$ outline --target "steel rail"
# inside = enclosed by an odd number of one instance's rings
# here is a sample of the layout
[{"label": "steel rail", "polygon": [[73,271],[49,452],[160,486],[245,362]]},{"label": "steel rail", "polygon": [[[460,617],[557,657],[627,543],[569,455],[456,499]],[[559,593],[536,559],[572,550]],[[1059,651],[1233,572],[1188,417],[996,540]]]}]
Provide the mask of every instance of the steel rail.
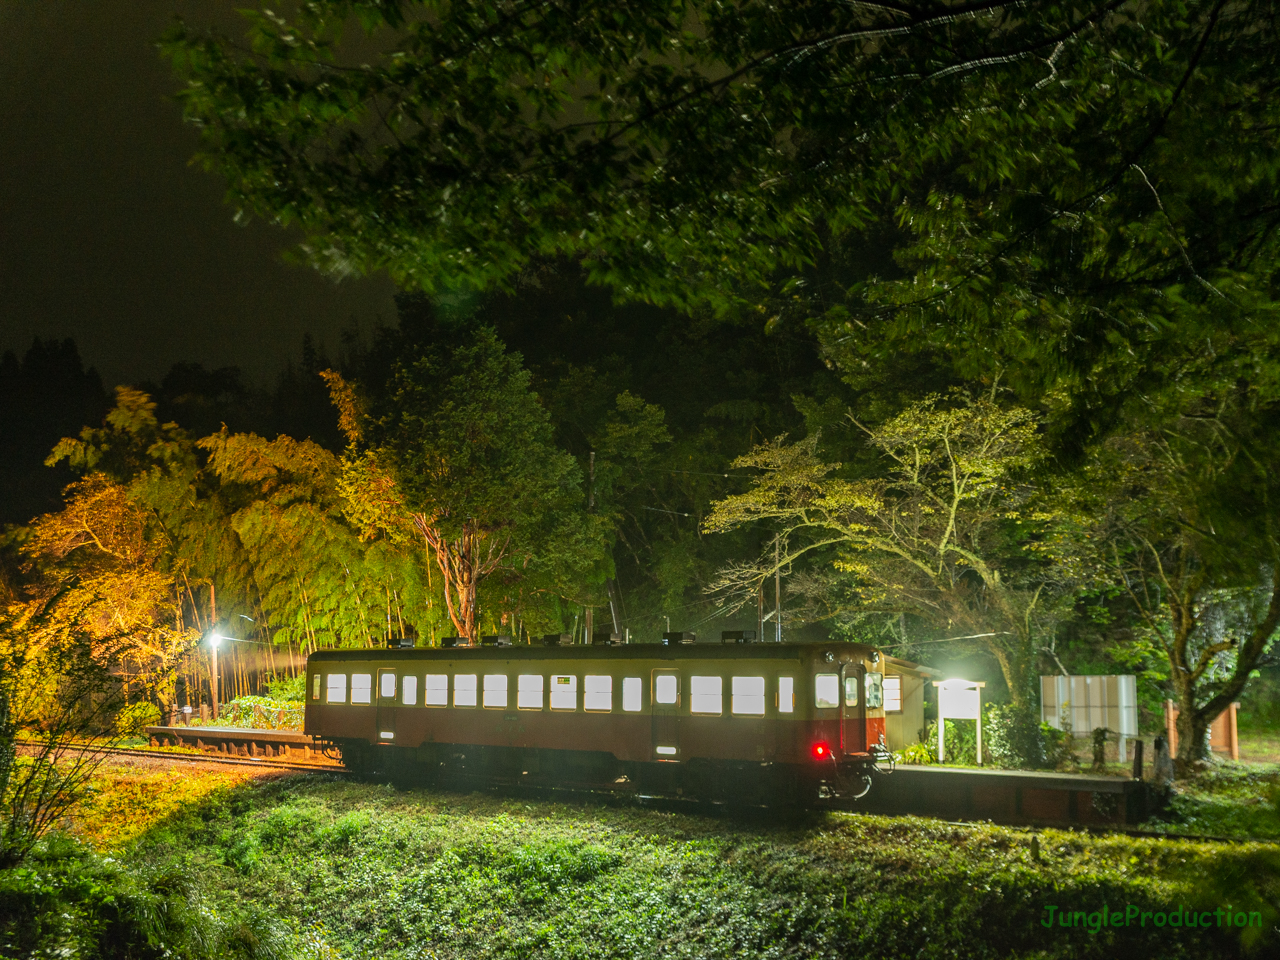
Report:
[{"label": "steel rail", "polygon": [[[81,753],[90,752],[157,759],[167,759],[190,763],[200,763],[231,766],[250,766],[258,768],[277,768],[316,772],[326,772],[348,775],[352,772],[339,763],[302,763],[276,760],[267,758],[228,757],[205,753],[186,753],[161,749],[129,748],[75,744],[66,746],[63,752],[75,751]],[[15,746],[43,746],[39,741],[15,740]]]},{"label": "steel rail", "polygon": [[[741,805],[692,797],[641,794],[630,790],[580,784],[556,785],[541,783],[522,783],[474,775],[456,774],[431,781],[405,778],[415,786],[452,792],[481,790],[548,802],[628,801],[643,807],[665,807],[671,811],[695,814],[755,814],[774,809],[761,805]],[[164,758],[186,763],[283,769],[364,778],[379,782],[397,779],[385,773],[357,774],[339,763],[319,764],[294,763],[263,758],[235,758],[204,754],[170,752],[158,749],[77,746],[72,749],[155,759]],[[961,827],[995,826],[1034,835],[1043,830],[1159,840],[1176,840],[1226,844],[1258,843],[1274,845],[1279,841],[1272,838],[1233,837],[1154,831],[1132,827],[1089,824],[1002,824],[989,820],[956,821],[938,820],[947,825]],[[853,814],[896,817],[909,815],[864,811],[855,807],[856,802],[836,800],[796,809],[792,812]],[[17,746],[39,746],[35,741],[14,741]],[[919,814],[909,814],[924,819],[938,819]]]}]

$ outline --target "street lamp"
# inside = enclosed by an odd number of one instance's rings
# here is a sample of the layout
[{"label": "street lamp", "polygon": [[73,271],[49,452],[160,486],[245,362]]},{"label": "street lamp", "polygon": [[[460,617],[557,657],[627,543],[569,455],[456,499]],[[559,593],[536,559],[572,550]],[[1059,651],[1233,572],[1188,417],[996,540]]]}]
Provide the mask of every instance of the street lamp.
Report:
[{"label": "street lamp", "polygon": [[219,693],[218,648],[220,640],[235,640],[212,632],[209,636],[211,655],[211,684],[212,714],[213,720],[217,721],[219,713]]}]

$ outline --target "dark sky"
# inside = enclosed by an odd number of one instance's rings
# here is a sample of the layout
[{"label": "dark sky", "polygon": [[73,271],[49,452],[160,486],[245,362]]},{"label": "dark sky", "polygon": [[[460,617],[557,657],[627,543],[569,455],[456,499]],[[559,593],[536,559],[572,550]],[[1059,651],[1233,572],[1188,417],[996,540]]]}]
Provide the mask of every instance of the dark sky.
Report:
[{"label": "dark sky", "polygon": [[249,3],[208,0],[0,0],[0,348],[23,353],[34,337],[75,337],[86,364],[96,365],[107,385],[159,377],[175,361],[241,366],[250,380],[266,382],[298,348],[305,332],[331,347],[353,318],[364,328],[393,319],[392,284],[383,277],[336,283],[312,271],[281,261],[291,237],[262,223],[235,226],[220,180],[189,163],[196,146],[195,131],[183,124],[172,95],[178,86],[153,45],[177,12],[192,21],[235,25],[233,10]]}]

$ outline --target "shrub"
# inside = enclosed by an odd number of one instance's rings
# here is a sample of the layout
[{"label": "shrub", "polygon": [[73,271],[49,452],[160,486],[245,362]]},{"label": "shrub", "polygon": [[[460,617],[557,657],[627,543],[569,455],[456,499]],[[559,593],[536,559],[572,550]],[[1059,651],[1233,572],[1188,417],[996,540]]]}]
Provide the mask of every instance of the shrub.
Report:
[{"label": "shrub", "polygon": [[304,701],[306,693],[306,674],[301,674],[291,678],[280,678],[272,681],[267,685],[269,698],[280,701]]},{"label": "shrub", "polygon": [[1020,709],[1011,704],[991,706],[988,711],[984,732],[984,743],[997,766],[1008,769],[1038,769],[1046,766],[1046,744],[1041,722],[1028,709]]},{"label": "shrub", "polygon": [[289,729],[302,730],[305,704],[301,701],[278,700],[271,697],[245,696],[225,704],[218,722],[222,725],[253,729]]},{"label": "shrub", "polygon": [[1041,732],[1044,744],[1046,765],[1055,769],[1074,767],[1078,765],[1074,752],[1073,738],[1069,729],[1059,730],[1045,723],[1041,723]]},{"label": "shrub", "polygon": [[0,871],[0,957],[64,956],[110,960],[214,960],[276,960],[290,955],[284,933],[266,916],[253,911],[240,915],[225,915],[206,909],[188,873],[179,870],[149,871],[96,855],[77,841],[54,835],[34,849],[23,867]]},{"label": "shrub", "polygon": [[[953,720],[946,720],[944,743],[944,762],[950,764],[962,764],[973,765],[977,764],[976,737],[976,724],[968,722],[960,723]],[[922,745],[931,758],[929,762],[936,762],[936,747],[938,735],[937,721],[931,721],[928,725]],[[989,755],[989,750],[984,742],[984,754]],[[984,741],[986,736],[986,731],[984,726]]]},{"label": "shrub", "polygon": [[[909,765],[924,765],[936,762],[936,749],[928,741],[911,744],[896,752],[895,756],[898,763]],[[936,737],[936,723],[934,727]]]},{"label": "shrub", "polygon": [[149,702],[140,702],[128,705],[117,714],[114,723],[115,732],[121,736],[138,736],[142,734],[145,727],[159,723],[161,719],[161,713],[158,707]]}]

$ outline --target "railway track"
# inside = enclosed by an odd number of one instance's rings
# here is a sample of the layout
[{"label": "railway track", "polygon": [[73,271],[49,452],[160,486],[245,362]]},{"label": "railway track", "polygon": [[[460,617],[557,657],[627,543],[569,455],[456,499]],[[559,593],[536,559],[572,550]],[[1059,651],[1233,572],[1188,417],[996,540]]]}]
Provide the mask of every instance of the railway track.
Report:
[{"label": "railway track", "polygon": [[[265,758],[225,757],[214,754],[177,752],[172,750],[112,747],[74,747],[70,749],[82,752],[89,751],[121,756],[130,756],[153,759],[164,759],[186,763],[225,766],[247,766],[259,769],[285,769],[312,772],[319,772],[351,776],[350,772],[340,764],[301,763]],[[18,746],[41,746],[36,741],[16,741]]]},{"label": "railway track", "polygon": [[[682,797],[650,796],[627,790],[611,790],[579,786],[555,786],[499,782],[487,778],[461,775],[419,785],[439,789],[467,792],[478,790],[524,799],[560,802],[632,803],[641,806],[694,815],[763,815],[770,812],[764,808],[746,808]],[[182,753],[167,750],[112,747],[91,748],[106,754],[168,760],[198,765],[250,767],[261,770],[279,769],[353,777],[358,775],[339,764],[298,763],[264,758],[225,757],[214,754]],[[1220,844],[1275,843],[1265,838],[1246,838],[1151,831],[1132,827],[1071,824],[1017,825],[1001,825],[1033,835],[1044,829],[1086,833],[1096,836],[1121,835],[1135,838],[1181,840]],[[867,813],[854,802],[825,803],[819,810],[842,813]],[[951,826],[970,827],[993,823],[987,820],[941,820]],[[32,741],[18,741],[18,746],[36,746]],[[373,775],[370,779],[385,780],[385,776]]]}]

